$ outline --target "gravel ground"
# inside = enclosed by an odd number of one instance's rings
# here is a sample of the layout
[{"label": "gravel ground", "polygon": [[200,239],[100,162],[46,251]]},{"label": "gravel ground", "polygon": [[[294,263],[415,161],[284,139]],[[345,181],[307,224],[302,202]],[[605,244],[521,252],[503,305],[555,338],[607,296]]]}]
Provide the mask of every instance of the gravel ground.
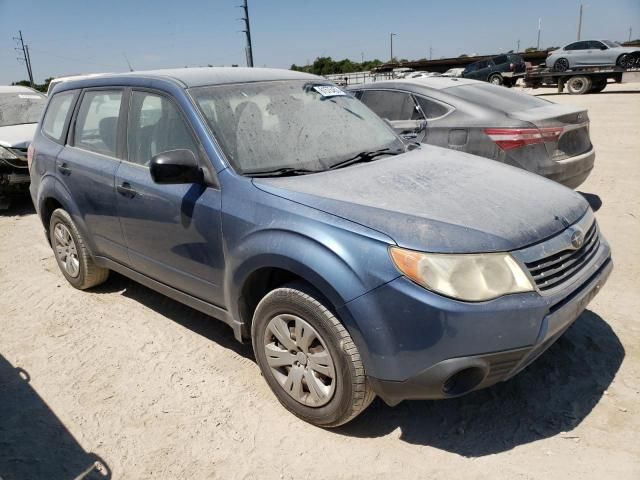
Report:
[{"label": "gravel ground", "polygon": [[353,423],[335,430],[323,430],[299,421],[280,406],[261,377],[249,347],[237,344],[227,327],[116,274],[104,285],[87,293],[72,289],[60,274],[33,210],[26,202],[0,214],[0,477],[4,479],[73,479],[99,461],[103,472],[91,471],[87,478],[196,478],[281,479],[486,478],[640,478],[640,164],[640,86],[615,85],[594,96],[553,95],[553,90],[535,90],[550,100],[588,107],[592,123],[592,139],[598,154],[595,171],[581,189],[596,210],[601,228],[612,245],[616,266],[608,284],[569,331],[547,353],[513,380],[456,400],[405,402],[393,409],[378,400]]}]

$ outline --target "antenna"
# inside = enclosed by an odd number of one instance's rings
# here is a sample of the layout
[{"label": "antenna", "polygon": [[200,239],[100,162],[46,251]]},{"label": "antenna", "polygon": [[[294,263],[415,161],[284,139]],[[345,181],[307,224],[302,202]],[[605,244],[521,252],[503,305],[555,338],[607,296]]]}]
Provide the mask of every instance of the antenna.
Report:
[{"label": "antenna", "polygon": [[127,64],[130,72],[133,72],[134,70],[130,63],[128,58],[125,52],[122,52],[123,56],[124,57]]}]

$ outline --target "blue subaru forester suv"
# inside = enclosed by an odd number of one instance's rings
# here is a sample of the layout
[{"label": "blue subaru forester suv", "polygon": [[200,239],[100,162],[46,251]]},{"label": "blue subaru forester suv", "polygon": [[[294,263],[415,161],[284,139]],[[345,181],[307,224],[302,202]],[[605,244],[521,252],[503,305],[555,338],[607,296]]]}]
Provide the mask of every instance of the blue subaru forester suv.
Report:
[{"label": "blue subaru forester suv", "polygon": [[391,406],[405,399],[452,398],[512,377],[544,351],[570,326],[607,279],[612,267],[609,248],[586,201],[572,190],[527,172],[467,154],[429,146],[405,145],[387,124],[357,100],[319,76],[271,69],[196,68],[108,75],[62,83],[54,88],[29,153],[32,197],[63,275],[75,288],[86,289],[105,281],[111,269],[229,324],[240,342],[250,340],[263,375],[282,405],[306,421],[325,427],[341,425],[358,415],[378,395]]}]

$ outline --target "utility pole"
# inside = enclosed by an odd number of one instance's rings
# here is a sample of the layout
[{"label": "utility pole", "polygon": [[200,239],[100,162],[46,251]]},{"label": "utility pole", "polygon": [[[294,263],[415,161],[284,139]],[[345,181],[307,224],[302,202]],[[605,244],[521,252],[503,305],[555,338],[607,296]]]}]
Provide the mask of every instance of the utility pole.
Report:
[{"label": "utility pole", "polygon": [[541,28],[541,18],[539,18],[538,26],[537,43],[537,49],[539,52],[540,48],[540,44]]},{"label": "utility pole", "polygon": [[582,20],[583,14],[583,4],[580,4],[579,13],[579,18],[577,35],[577,39],[579,42],[581,35]]},{"label": "utility pole", "polygon": [[253,61],[252,44],[250,30],[250,25],[248,7],[247,0],[243,0],[243,5],[237,7],[243,8],[244,12],[244,17],[239,20],[245,21],[245,29],[241,31],[246,34],[246,40],[247,44],[245,48],[246,52],[246,61],[248,67],[254,67]]},{"label": "utility pole", "polygon": [[432,47],[430,47],[429,50],[429,60],[432,60]]},{"label": "utility pole", "polygon": [[390,62],[392,62],[394,57],[393,56],[393,37],[397,35],[398,34],[392,33],[390,33]]},{"label": "utility pole", "polygon": [[25,46],[21,30],[19,32],[19,37],[12,37],[15,41],[20,43],[20,47],[15,49],[22,52],[23,57],[18,57],[18,61],[24,61],[26,66],[29,79],[31,87],[34,88],[35,86],[32,71],[29,53],[28,50],[28,46]]},{"label": "utility pole", "polygon": [[632,28],[630,25],[629,30],[629,36],[628,41],[630,42],[632,38]]},{"label": "utility pole", "polygon": [[364,63],[364,52],[361,52],[361,63]]},{"label": "utility pole", "polygon": [[520,50],[520,39],[518,39],[517,42],[517,47],[516,52],[517,54]]}]

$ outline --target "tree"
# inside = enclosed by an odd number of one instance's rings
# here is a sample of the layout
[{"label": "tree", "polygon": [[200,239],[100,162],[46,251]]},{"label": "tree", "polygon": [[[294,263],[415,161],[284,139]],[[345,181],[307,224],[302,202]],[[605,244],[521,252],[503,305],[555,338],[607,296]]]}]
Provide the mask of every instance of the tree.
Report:
[{"label": "tree", "polygon": [[535,47],[529,47],[525,49],[524,52],[527,53],[537,52],[539,50]]}]

